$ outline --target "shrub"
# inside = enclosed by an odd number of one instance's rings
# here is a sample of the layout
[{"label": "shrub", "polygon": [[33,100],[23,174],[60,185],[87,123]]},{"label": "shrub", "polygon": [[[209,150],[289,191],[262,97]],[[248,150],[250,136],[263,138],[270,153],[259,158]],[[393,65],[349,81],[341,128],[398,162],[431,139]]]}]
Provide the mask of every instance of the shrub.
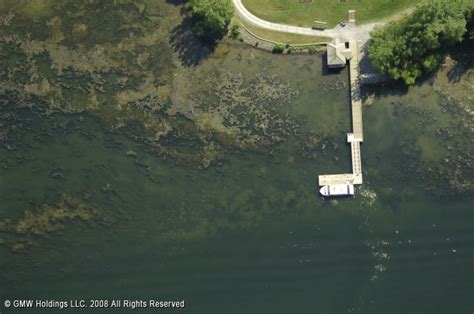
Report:
[{"label": "shrub", "polygon": [[240,28],[238,24],[233,24],[230,29],[230,36],[234,39],[238,39],[240,35]]},{"label": "shrub", "polygon": [[308,49],[308,53],[311,54],[315,54],[317,50],[315,46],[309,46]]},{"label": "shrub", "polygon": [[285,49],[285,46],[281,44],[275,44],[272,51],[274,52],[272,53],[283,53]]}]

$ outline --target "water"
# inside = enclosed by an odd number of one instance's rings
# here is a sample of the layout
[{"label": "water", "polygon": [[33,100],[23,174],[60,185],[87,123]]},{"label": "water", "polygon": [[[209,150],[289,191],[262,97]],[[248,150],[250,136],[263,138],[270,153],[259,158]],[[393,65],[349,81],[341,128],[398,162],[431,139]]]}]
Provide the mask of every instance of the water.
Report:
[{"label": "water", "polygon": [[[115,111],[115,93],[132,88],[119,82],[123,76],[145,78],[151,65],[145,65],[143,77],[128,64],[131,73],[98,73],[105,79],[105,93],[96,94],[106,102],[106,110],[83,109],[79,88],[44,64],[38,69],[43,76],[70,84],[64,100],[75,99],[73,113],[44,114],[56,98],[50,94],[33,99],[33,109],[19,107],[21,101],[10,93],[2,94],[1,129],[4,135],[0,155],[0,220],[18,221],[26,209],[39,214],[46,203],[54,206],[64,193],[100,210],[100,215],[87,223],[79,219],[62,222],[64,229],[41,236],[0,232],[7,245],[0,246],[0,295],[3,299],[75,299],[186,300],[186,313],[472,313],[473,254],[472,165],[472,124],[460,104],[473,105],[464,95],[473,80],[468,75],[457,84],[448,81],[445,69],[433,81],[402,92],[393,87],[368,91],[371,105],[364,107],[365,141],[361,148],[365,181],[355,197],[324,201],[316,192],[317,174],[350,170],[350,152],[344,138],[350,127],[347,72],[323,75],[320,56],[275,56],[235,43],[224,43],[196,66],[158,67],[166,58],[166,51],[153,65],[158,74],[173,72],[171,97],[157,113],[139,105],[125,113]],[[164,124],[172,129],[157,142],[152,140]],[[161,2],[156,11],[176,12],[179,8]],[[26,245],[22,251],[12,252],[14,242]],[[116,122],[127,114],[129,119],[118,128]],[[433,90],[437,87],[450,93],[448,98]],[[123,309],[123,313],[155,311]],[[84,87],[93,79],[81,76]],[[143,87],[144,94],[153,95],[153,89]],[[102,39],[95,32],[90,43]],[[50,7],[41,12],[50,18]],[[15,310],[2,308],[6,314]],[[64,312],[77,313],[75,308]]]}]

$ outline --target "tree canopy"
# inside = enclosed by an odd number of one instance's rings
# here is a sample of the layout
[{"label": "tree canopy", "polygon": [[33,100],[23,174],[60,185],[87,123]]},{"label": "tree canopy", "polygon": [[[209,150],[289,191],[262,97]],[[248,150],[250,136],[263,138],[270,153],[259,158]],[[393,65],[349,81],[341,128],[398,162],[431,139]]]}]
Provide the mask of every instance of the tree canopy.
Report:
[{"label": "tree canopy", "polygon": [[212,43],[221,38],[225,35],[233,14],[233,8],[231,0],[190,0],[188,6],[191,12],[196,35],[205,42]]},{"label": "tree canopy", "polygon": [[474,3],[470,3],[472,4],[468,5],[465,11],[465,13],[467,24],[467,28],[468,36],[469,40],[474,41]]},{"label": "tree canopy", "polygon": [[412,14],[397,21],[391,22],[384,27],[375,30],[372,34],[372,41],[368,49],[369,57],[376,68],[381,72],[390,76],[395,79],[401,79],[408,85],[414,84],[417,78],[423,74],[435,70],[441,62],[443,50],[456,44],[463,40],[467,31],[467,24],[472,25],[472,5],[461,1],[453,1],[437,0],[418,6]]}]

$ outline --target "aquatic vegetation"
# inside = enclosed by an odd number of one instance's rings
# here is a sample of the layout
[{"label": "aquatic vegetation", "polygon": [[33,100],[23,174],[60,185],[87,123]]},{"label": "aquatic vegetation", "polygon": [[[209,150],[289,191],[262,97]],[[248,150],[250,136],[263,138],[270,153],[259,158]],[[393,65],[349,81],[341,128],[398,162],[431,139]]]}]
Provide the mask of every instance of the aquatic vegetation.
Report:
[{"label": "aquatic vegetation", "polygon": [[239,148],[255,148],[279,142],[286,136],[292,133],[296,124],[287,116],[283,116],[278,110],[281,106],[289,104],[291,99],[296,96],[298,92],[275,77],[270,77],[260,73],[253,79],[246,82],[241,74],[232,74],[223,70],[216,73],[217,80],[206,82],[215,86],[211,93],[213,97],[205,99],[196,95],[190,97],[194,100],[194,113],[188,106],[186,109],[201,131],[215,132],[219,139],[223,140],[225,144],[233,144],[228,140],[233,139]]},{"label": "aquatic vegetation", "polygon": [[0,239],[0,245],[2,245],[10,249],[12,253],[24,252],[27,248],[33,244],[32,241],[20,240],[16,241],[12,241],[4,240]]},{"label": "aquatic vegetation", "polygon": [[302,139],[303,144],[302,149],[302,155],[306,158],[312,159],[316,159],[318,156],[317,149],[321,147],[321,138],[314,132],[307,132],[309,133],[303,135],[303,141]]},{"label": "aquatic vegetation", "polygon": [[[167,138],[173,137],[174,143],[186,140],[192,140],[195,146],[201,148],[187,159],[201,156],[200,166],[207,167],[210,163],[208,147],[217,148],[220,154],[214,155],[212,159],[217,160],[222,158],[224,151],[223,147],[231,147],[244,150],[261,150],[268,146],[285,140],[289,134],[293,134],[298,127],[296,123],[290,116],[282,114],[281,108],[290,104],[291,99],[298,95],[298,91],[274,76],[259,74],[251,79],[244,79],[243,73],[233,73],[224,69],[211,69],[214,71],[212,76],[207,72],[197,74],[189,70],[178,73],[174,80],[171,104],[166,110],[171,126],[166,135]],[[170,140],[162,139],[160,150],[162,154],[176,156],[180,150],[164,146]],[[201,81],[200,85],[189,85],[192,80]]]},{"label": "aquatic vegetation", "polygon": [[[51,205],[45,204],[35,211],[25,211],[23,217],[15,221],[8,219],[0,221],[0,232],[14,234],[18,236],[43,236],[49,233],[53,233],[66,228],[65,224],[74,221],[92,222],[97,219],[100,214],[100,210],[92,206],[87,205],[80,200],[71,196],[63,194],[57,202]],[[26,246],[23,240],[7,241],[4,240],[0,242],[8,246],[14,251],[18,251]]]},{"label": "aquatic vegetation", "polygon": [[[204,63],[194,67],[181,63],[178,52],[170,43],[170,35],[180,22],[179,8],[157,4],[122,1],[103,3],[93,1],[89,3],[67,3],[48,9],[48,13],[34,22],[38,29],[32,30],[32,20],[15,10],[2,10],[0,44],[0,54],[6,65],[0,72],[0,88],[13,98],[17,107],[46,107],[46,113],[84,113],[100,119],[108,130],[122,134],[153,149],[155,156],[204,169],[222,160],[233,150],[249,150],[270,155],[275,154],[275,145],[293,136],[298,152],[292,155],[324,161],[340,158],[343,147],[340,133],[335,137],[333,131],[341,120],[330,100],[337,94],[346,95],[348,86],[344,75],[327,75],[324,79],[307,74],[321,69],[315,59],[292,59],[287,57],[259,54],[239,48],[238,44],[221,43]],[[287,210],[302,200],[301,194],[308,198],[314,197],[314,191],[305,186],[297,190],[271,190],[262,198],[243,191],[221,203],[218,209],[207,207],[200,212],[182,211],[186,226],[161,225],[165,239],[190,238],[213,234],[220,229],[247,228],[258,225],[266,216]],[[469,193],[472,189],[472,153],[459,154],[466,141],[453,144],[446,168],[423,164],[423,153],[415,139],[406,140],[401,139],[393,159],[402,171],[399,177],[407,177],[413,174],[428,178],[425,185],[433,189],[447,180],[454,191]],[[9,222],[7,230],[33,235],[60,230],[64,224],[59,219],[65,212],[58,212],[58,220],[52,213],[39,216],[30,213],[14,224]],[[427,131],[440,127],[441,136],[449,136],[451,144],[456,127],[438,124],[428,110],[408,104],[399,113],[413,118],[412,122],[430,125]],[[163,181],[136,147],[121,152],[156,185]],[[8,151],[16,149],[11,140],[7,142],[11,126],[21,124],[14,111],[1,113],[0,139]],[[293,109],[301,103],[328,108],[320,111],[312,126],[302,129],[301,124],[305,117],[298,117]],[[374,205],[376,192],[361,188],[362,206]],[[55,167],[51,167],[47,177],[63,181],[66,175]],[[102,191],[110,196],[120,184],[102,184]],[[103,35],[96,19],[98,14],[107,14]],[[316,102],[310,97],[326,94],[326,105]],[[276,66],[280,61],[268,58],[287,58],[288,66]],[[61,217],[66,220],[89,219],[80,215]],[[469,102],[462,98],[464,113],[469,113]],[[300,99],[311,88],[319,93],[309,94],[308,99]],[[57,131],[67,132],[67,126],[57,125]],[[345,203],[332,200],[333,206],[340,208]],[[297,69],[297,74],[285,75],[290,69]],[[86,16],[89,9],[95,9],[93,17]],[[270,171],[265,168],[260,177],[266,177]],[[9,161],[1,160],[3,167],[9,167]],[[299,114],[304,115],[311,110],[303,108]],[[14,162],[21,162],[23,158],[14,156]],[[467,117],[464,126],[473,126]],[[294,162],[294,156],[282,159]],[[217,218],[207,218],[211,212]],[[451,107],[446,99],[446,108]]]},{"label": "aquatic vegetation", "polygon": [[474,132],[474,69],[468,64],[453,60],[451,57],[446,57],[443,69],[438,72],[433,81],[433,88],[436,93],[442,96],[443,100],[441,104],[444,111],[452,113],[460,117],[462,121],[462,125],[472,133]]},{"label": "aquatic vegetation", "polygon": [[12,62],[5,70],[0,81],[1,86],[8,91],[18,93],[20,105],[24,105],[35,97],[43,98],[51,111],[74,112],[91,112],[103,117],[107,121],[114,121],[114,118],[131,116],[130,120],[142,117],[141,108],[133,109],[134,104],[147,100],[147,104],[152,104],[152,110],[165,103],[170,90],[169,86],[171,74],[174,65],[167,40],[167,25],[151,18],[144,18],[138,9],[133,9],[128,3],[96,2],[92,1],[83,3],[65,2],[60,6],[54,7],[55,16],[37,20],[44,29],[42,36],[31,33],[31,20],[21,15],[14,9],[2,13],[1,55]]},{"label": "aquatic vegetation", "polygon": [[48,233],[60,230],[64,228],[63,222],[77,219],[82,220],[87,222],[90,221],[100,214],[96,208],[87,206],[77,199],[63,194],[61,198],[56,204],[52,205],[45,204],[37,212],[25,211],[24,217],[15,222],[7,221],[0,222],[0,231],[6,231],[13,232],[20,235],[26,234],[39,235],[44,235]]},{"label": "aquatic vegetation", "polygon": [[[244,80],[242,74],[219,73],[212,84],[214,99],[203,99],[195,94],[201,88],[193,70],[184,69],[170,43],[169,35],[181,19],[179,9],[170,6],[145,4],[131,1],[101,2],[93,1],[82,3],[64,1],[60,6],[48,7],[48,14],[37,18],[38,32],[31,32],[31,17],[20,14],[15,6],[2,8],[1,17],[0,55],[8,62],[0,77],[0,88],[16,96],[17,106],[46,106],[48,113],[60,112],[69,113],[89,113],[101,118],[110,129],[133,133],[134,137],[150,144],[163,156],[205,168],[214,160],[222,159],[224,150],[219,146],[228,145],[241,149],[257,149],[269,144],[282,141],[296,125],[278,112],[278,108],[298,93],[275,77],[260,75],[249,81]],[[182,122],[181,115],[187,118],[187,123]],[[99,19],[107,22],[98,23]]]},{"label": "aquatic vegetation", "polygon": [[[474,108],[474,100],[472,96],[474,89],[474,77],[468,62],[456,61],[451,58],[446,58],[444,66],[430,78],[428,83],[412,88],[401,97],[390,97],[390,104],[383,104],[383,100],[375,96],[373,100],[373,104],[367,112],[377,111],[383,117],[382,119],[396,135],[396,148],[390,154],[394,161],[393,166],[404,171],[398,172],[399,178],[402,182],[407,182],[412,179],[419,180],[418,185],[430,192],[436,197],[450,197],[469,196],[473,191],[474,166],[472,138],[474,134],[474,118],[472,112]],[[378,105],[393,112],[387,115],[375,108]]]},{"label": "aquatic vegetation", "polygon": [[463,65],[459,63],[454,63],[451,59],[446,59],[449,65],[437,74],[433,84],[434,90],[440,98],[440,108],[442,112],[450,117],[451,121],[447,123],[443,121],[435,121],[436,129],[436,135],[444,140],[446,144],[446,155],[442,158],[442,162],[437,165],[428,168],[424,167],[432,177],[441,182],[445,182],[449,189],[448,193],[458,193],[466,195],[474,191],[474,154],[472,142],[472,138],[474,135],[474,100],[472,96],[474,92],[474,78],[472,69],[464,69],[455,80],[452,73],[458,71]]}]

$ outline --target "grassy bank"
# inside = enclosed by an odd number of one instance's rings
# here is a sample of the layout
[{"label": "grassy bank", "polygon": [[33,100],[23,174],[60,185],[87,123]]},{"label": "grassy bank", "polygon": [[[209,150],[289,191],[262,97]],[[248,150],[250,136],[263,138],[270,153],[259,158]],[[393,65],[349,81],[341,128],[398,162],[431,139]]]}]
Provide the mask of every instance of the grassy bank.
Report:
[{"label": "grassy bank", "polygon": [[293,45],[306,44],[310,44],[324,42],[329,42],[332,40],[327,37],[314,36],[310,36],[295,34],[272,31],[256,27],[250,24],[239,21],[241,23],[245,26],[245,28],[257,36],[267,40],[285,44],[289,43]]},{"label": "grassy bank", "polygon": [[420,2],[411,0],[348,0],[344,3],[337,0],[314,0],[309,3],[301,3],[297,0],[242,0],[243,3],[250,12],[263,19],[274,22],[309,27],[313,26],[313,20],[325,21],[331,27],[344,20],[348,21],[348,10],[353,9],[357,11],[356,17],[358,23],[362,23],[380,19],[386,18]]}]

